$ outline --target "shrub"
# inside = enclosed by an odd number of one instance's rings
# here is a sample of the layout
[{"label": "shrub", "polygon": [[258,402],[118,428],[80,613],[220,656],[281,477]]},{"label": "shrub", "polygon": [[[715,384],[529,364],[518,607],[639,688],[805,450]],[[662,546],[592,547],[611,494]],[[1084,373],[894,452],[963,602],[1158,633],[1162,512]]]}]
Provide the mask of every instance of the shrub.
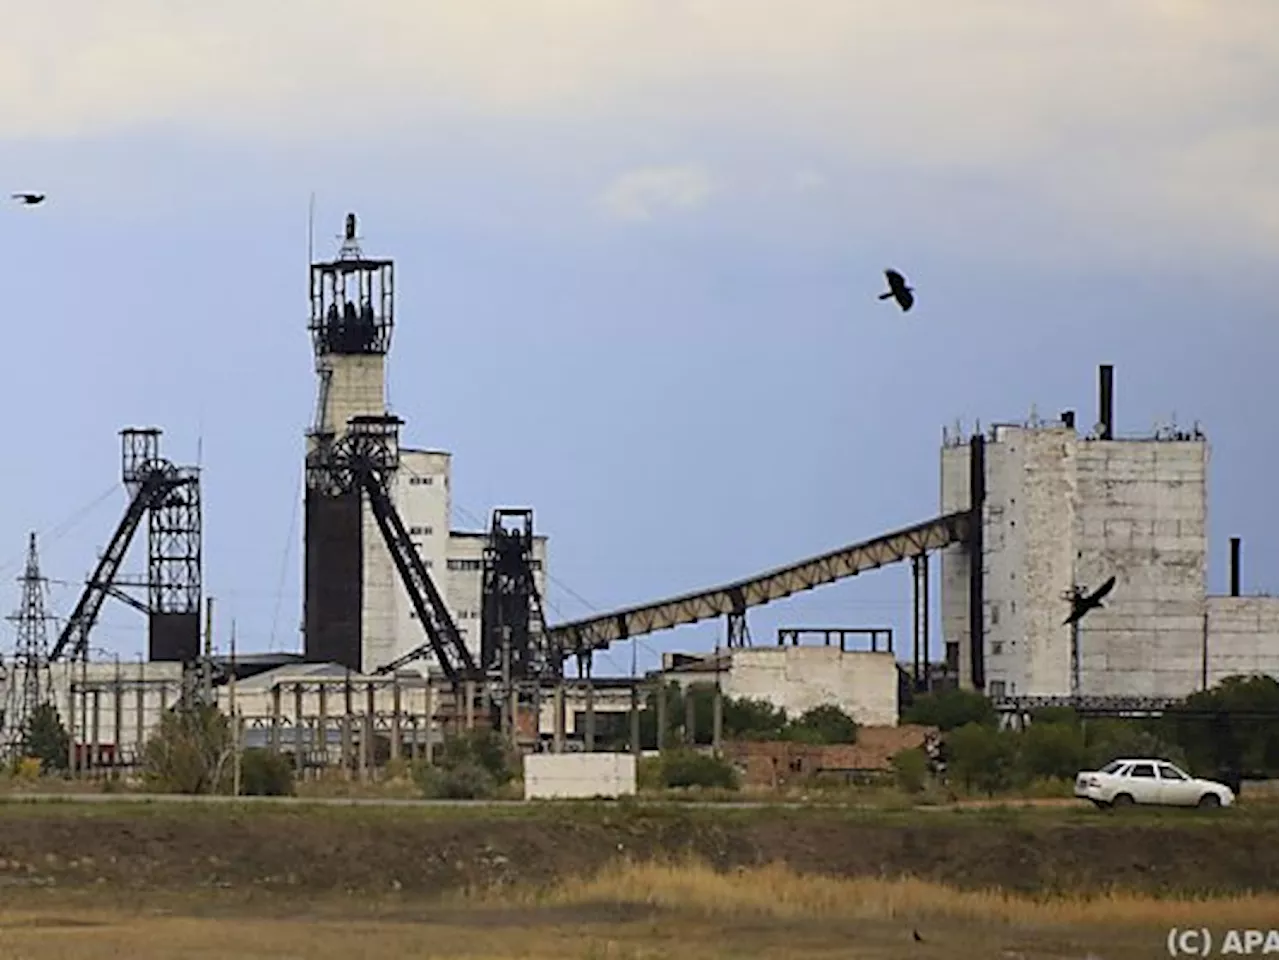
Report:
[{"label": "shrub", "polygon": [[464,760],[449,766],[435,766],[420,764],[414,769],[414,778],[424,796],[430,799],[485,799],[493,797],[497,793],[499,785],[490,771],[474,761]]},{"label": "shrub", "polygon": [[1019,763],[1023,776],[1028,780],[1040,778],[1071,778],[1087,765],[1087,754],[1084,734],[1078,727],[1067,723],[1035,721],[1020,736]]},{"label": "shrub", "polygon": [[821,744],[852,743],[856,742],[858,727],[857,722],[849,715],[835,705],[827,704],[810,709],[794,721],[787,724],[782,733],[783,739],[806,743]]},{"label": "shrub", "polygon": [[663,763],[661,757],[641,757],[637,763],[637,790],[659,790],[664,786]]},{"label": "shrub", "polygon": [[245,749],[241,757],[241,794],[249,796],[289,796],[294,794],[293,768],[288,758],[260,748]]},{"label": "shrub", "polygon": [[928,759],[924,750],[920,748],[909,748],[898,752],[891,759],[898,787],[906,793],[915,794],[922,792],[927,782]]},{"label": "shrub", "polygon": [[957,689],[919,695],[903,715],[902,722],[935,727],[944,732],[958,729],[970,723],[993,727],[996,719],[994,708],[986,697],[975,691]]},{"label": "shrub", "polygon": [[665,752],[661,760],[662,780],[665,787],[672,788],[701,787],[705,788],[738,789],[738,774],[731,764],[720,758],[684,749]]},{"label": "shrub", "polygon": [[42,760],[38,757],[20,756],[13,759],[11,773],[17,780],[32,782],[38,779],[42,771]]},{"label": "shrub", "polygon": [[948,734],[949,772],[969,790],[977,789],[991,795],[1011,787],[1015,779],[1017,752],[1017,734],[970,722]]},{"label": "shrub", "polygon": [[163,714],[158,728],[146,744],[144,755],[145,776],[151,787],[168,792],[194,794],[224,792],[230,784],[232,741],[228,718],[214,706],[203,704],[180,704]]},{"label": "shrub", "polygon": [[70,738],[55,706],[50,703],[43,703],[36,706],[28,717],[21,734],[21,746],[24,756],[39,759],[43,771],[47,772],[68,770],[69,766]]}]

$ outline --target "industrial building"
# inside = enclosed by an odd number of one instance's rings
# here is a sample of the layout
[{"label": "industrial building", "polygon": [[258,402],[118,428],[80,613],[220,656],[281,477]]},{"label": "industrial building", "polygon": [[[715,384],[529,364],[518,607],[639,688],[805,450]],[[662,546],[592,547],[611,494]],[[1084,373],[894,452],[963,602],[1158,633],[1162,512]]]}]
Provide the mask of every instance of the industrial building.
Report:
[{"label": "industrial building", "polygon": [[[942,549],[942,621],[948,661],[964,687],[982,689],[994,698],[1057,696],[1183,697],[1232,674],[1279,674],[1277,597],[1209,597],[1206,588],[1208,443],[1202,431],[1169,429],[1138,436],[1120,436],[1114,431],[1113,370],[1100,367],[1098,424],[1085,435],[1076,430],[1074,411],[1064,411],[1056,422],[1000,423],[970,437],[945,432],[941,458],[941,506],[945,512],[970,509],[976,521],[967,542]],[[1073,592],[1090,592],[1113,575],[1117,583],[1102,608],[1090,612],[1074,629],[1065,623]],[[1232,593],[1238,593],[1238,541],[1232,550]]]},{"label": "industrial building", "polygon": [[[374,512],[368,492],[357,488],[328,489],[327,478],[315,469],[315,455],[323,444],[340,444],[354,421],[390,418],[386,397],[386,365],[391,343],[395,306],[393,260],[365,257],[358,242],[355,215],[348,215],[345,237],[336,260],[311,264],[311,330],[317,377],[316,417],[307,436],[309,461],[304,534],[304,655],[309,661],[337,663],[356,672],[371,674],[423,647],[426,635]],[[485,550],[491,533],[451,530],[450,453],[400,446],[397,434],[388,478],[389,496],[429,577],[442,584],[444,602],[475,661],[481,661],[481,621]],[[545,594],[546,536],[532,535],[532,564],[539,597]],[[428,650],[422,649],[423,666],[440,671]]]}]

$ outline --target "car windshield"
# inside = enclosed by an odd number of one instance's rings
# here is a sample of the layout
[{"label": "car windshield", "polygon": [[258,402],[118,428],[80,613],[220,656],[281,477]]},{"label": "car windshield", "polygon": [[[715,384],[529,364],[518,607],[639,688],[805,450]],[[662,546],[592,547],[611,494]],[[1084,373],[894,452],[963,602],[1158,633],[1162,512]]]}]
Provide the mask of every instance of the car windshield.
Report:
[{"label": "car windshield", "polygon": [[1121,761],[1117,760],[1109,763],[1102,768],[1099,772],[1106,774],[1113,774],[1118,772],[1125,764]]}]

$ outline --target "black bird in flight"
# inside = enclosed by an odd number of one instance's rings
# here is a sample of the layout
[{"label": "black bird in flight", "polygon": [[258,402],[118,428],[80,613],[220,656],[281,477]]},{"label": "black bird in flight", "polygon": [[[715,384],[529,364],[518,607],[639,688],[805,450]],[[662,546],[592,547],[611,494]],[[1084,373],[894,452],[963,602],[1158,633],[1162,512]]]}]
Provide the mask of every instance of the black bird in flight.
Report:
[{"label": "black bird in flight", "polygon": [[12,199],[21,201],[25,205],[37,205],[45,200],[45,194],[26,193],[13,193]]},{"label": "black bird in flight", "polygon": [[1067,625],[1078,621],[1091,610],[1103,607],[1102,600],[1114,589],[1116,582],[1116,577],[1112,576],[1094,592],[1086,596],[1078,595],[1071,598],[1072,611],[1068,618],[1062,624]]},{"label": "black bird in flight", "polygon": [[889,291],[879,295],[877,299],[884,300],[893,298],[904,312],[910,310],[914,302],[913,288],[907,285],[906,281],[902,274],[890,267],[884,271],[889,287]]}]

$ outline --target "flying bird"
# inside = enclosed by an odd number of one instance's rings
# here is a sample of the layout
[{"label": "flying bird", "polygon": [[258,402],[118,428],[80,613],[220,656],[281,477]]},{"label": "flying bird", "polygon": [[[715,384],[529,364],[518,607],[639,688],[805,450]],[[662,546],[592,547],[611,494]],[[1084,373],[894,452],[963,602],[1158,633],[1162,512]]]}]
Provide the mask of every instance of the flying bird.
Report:
[{"label": "flying bird", "polygon": [[21,201],[25,205],[37,205],[45,200],[45,194],[26,193],[13,193],[12,199]]},{"label": "flying bird", "polygon": [[1116,577],[1112,576],[1096,590],[1087,596],[1079,595],[1071,597],[1072,611],[1068,618],[1062,624],[1067,625],[1078,621],[1091,610],[1103,607],[1102,600],[1114,589],[1116,582]]},{"label": "flying bird", "polygon": [[913,288],[907,285],[906,281],[902,274],[891,268],[884,271],[890,290],[877,296],[881,300],[894,299],[904,312],[910,310],[914,302]]}]

